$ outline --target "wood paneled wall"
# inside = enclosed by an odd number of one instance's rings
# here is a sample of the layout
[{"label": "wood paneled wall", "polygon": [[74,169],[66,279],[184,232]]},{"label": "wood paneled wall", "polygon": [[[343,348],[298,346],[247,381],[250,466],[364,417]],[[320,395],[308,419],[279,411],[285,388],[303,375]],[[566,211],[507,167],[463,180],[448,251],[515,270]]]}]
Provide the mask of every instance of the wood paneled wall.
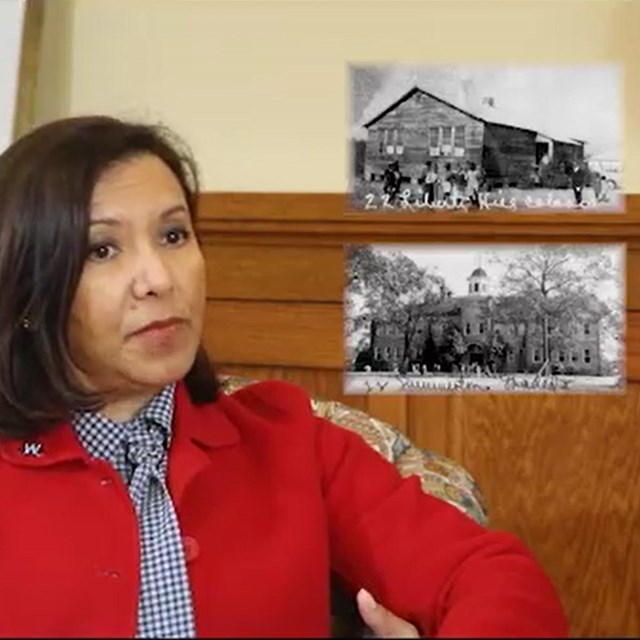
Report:
[{"label": "wood paneled wall", "polygon": [[[422,447],[431,448],[458,461],[474,475],[488,500],[492,526],[514,532],[527,542],[555,582],[569,614],[574,636],[640,636],[640,321],[640,196],[627,197],[627,214],[536,214],[521,213],[417,214],[348,214],[344,194],[203,194],[199,227],[208,269],[208,315],[204,342],[221,371],[263,378],[281,378],[298,382],[316,396],[343,401],[392,423]],[[626,362],[629,384],[624,395],[538,395],[342,396],[343,335],[342,304],[345,275],[343,245],[354,242],[442,243],[584,242],[627,242],[627,291]]]}]

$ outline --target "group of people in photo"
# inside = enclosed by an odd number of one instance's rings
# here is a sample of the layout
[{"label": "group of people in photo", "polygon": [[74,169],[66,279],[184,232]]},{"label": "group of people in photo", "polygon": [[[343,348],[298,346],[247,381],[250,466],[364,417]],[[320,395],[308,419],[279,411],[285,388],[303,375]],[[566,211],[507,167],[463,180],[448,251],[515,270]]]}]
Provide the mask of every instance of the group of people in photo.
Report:
[{"label": "group of people in photo", "polygon": [[[424,203],[431,204],[443,201],[467,199],[472,206],[480,206],[478,197],[481,183],[481,173],[475,162],[458,163],[442,162],[427,160],[417,182],[419,191],[418,196]],[[389,164],[383,175],[383,191],[388,197],[391,204],[397,201],[398,197],[402,190],[403,176],[400,170],[399,162],[395,160]]]},{"label": "group of people in photo", "polygon": [[[411,196],[427,205],[451,202],[456,203],[463,201],[471,207],[480,207],[480,192],[491,190],[482,169],[473,161],[461,162],[427,160],[416,181],[418,189],[413,185],[410,176],[402,171],[398,159],[388,164],[382,176],[382,190],[390,205],[396,204],[406,189],[410,190]],[[583,161],[562,163],[556,170],[565,176],[565,187],[571,189],[576,206],[581,206],[585,200],[585,190],[590,189],[595,202],[608,202],[615,185],[605,175],[590,169],[588,163]],[[530,179],[530,188],[549,188],[543,181],[539,167],[533,167]]]}]

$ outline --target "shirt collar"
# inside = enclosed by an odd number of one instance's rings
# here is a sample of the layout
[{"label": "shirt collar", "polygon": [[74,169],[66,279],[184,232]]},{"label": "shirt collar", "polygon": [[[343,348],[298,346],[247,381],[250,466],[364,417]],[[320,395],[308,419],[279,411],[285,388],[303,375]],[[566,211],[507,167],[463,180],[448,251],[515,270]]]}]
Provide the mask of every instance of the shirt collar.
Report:
[{"label": "shirt collar", "polygon": [[88,453],[95,457],[107,459],[113,463],[117,458],[122,448],[123,442],[136,422],[145,421],[153,423],[162,430],[166,446],[169,447],[174,407],[175,383],[166,386],[157,394],[128,421],[117,422],[103,415],[99,412],[77,412],[73,414],[72,425],[78,438]]}]

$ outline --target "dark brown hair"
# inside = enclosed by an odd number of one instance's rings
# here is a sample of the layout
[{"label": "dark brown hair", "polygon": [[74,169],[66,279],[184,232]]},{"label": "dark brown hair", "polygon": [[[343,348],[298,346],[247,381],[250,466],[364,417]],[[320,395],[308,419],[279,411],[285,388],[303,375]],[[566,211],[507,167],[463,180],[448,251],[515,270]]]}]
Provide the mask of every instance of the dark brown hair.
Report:
[{"label": "dark brown hair", "polygon": [[[107,168],[142,154],[154,154],[167,165],[181,185],[195,226],[199,189],[197,168],[189,149],[174,133],[162,126],[127,122],[108,116],[88,116],[56,120],[33,130],[18,140],[0,155],[0,282],[2,286],[2,302],[0,306],[0,437],[31,437],[62,421],[69,421],[73,411],[98,409],[104,404],[100,396],[83,390],[71,372],[67,329],[70,310],[87,255],[90,206],[95,185]],[[216,400],[220,385],[205,350],[201,345],[185,382],[193,402],[199,404]]]}]

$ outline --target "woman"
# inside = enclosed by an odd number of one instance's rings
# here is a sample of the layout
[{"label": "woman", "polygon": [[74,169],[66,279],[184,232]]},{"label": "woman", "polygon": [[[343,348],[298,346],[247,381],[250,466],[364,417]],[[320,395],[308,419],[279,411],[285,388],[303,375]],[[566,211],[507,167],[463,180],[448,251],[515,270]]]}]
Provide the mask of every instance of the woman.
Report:
[{"label": "woman", "polygon": [[399,192],[402,178],[399,167],[399,161],[393,161],[388,166],[383,175],[383,193],[389,197],[388,204],[395,204],[397,196]]},{"label": "woman", "polygon": [[468,169],[466,175],[466,195],[474,206],[479,206],[479,188],[480,184],[479,177],[479,172],[474,162],[468,162]]},{"label": "woman", "polygon": [[200,342],[206,297],[205,266],[194,228],[198,190],[195,167],[185,150],[162,130],[105,117],[84,117],[51,122],[20,139],[0,157],[0,274],[5,299],[0,309],[0,495],[4,515],[0,517],[0,635],[81,637],[326,636],[329,632],[329,573],[333,569],[356,598],[364,619],[378,636],[565,635],[567,623],[552,585],[521,543],[507,534],[485,531],[456,509],[422,492],[417,478],[406,480],[356,434],[313,416],[307,396],[297,387],[281,382],[261,382],[230,395],[222,394]]}]

